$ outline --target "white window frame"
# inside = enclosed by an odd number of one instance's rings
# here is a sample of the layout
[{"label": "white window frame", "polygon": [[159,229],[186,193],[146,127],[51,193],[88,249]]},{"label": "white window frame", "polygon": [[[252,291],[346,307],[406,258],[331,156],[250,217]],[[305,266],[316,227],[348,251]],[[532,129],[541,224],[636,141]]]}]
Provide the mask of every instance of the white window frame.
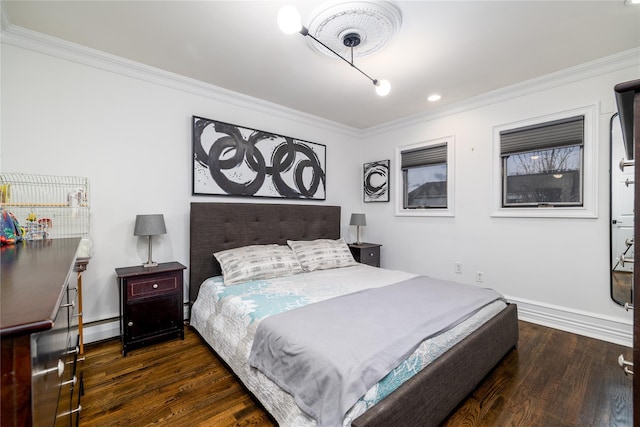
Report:
[{"label": "white window frame", "polygon": [[[555,218],[598,218],[597,187],[597,151],[596,146],[598,131],[598,112],[597,103],[589,106],[564,111],[540,117],[494,126],[493,133],[492,213],[491,217]],[[521,127],[529,126],[574,117],[575,116],[584,115],[583,168],[582,166],[583,182],[583,206],[508,207],[502,207],[503,193],[503,159],[501,155],[500,132]]]},{"label": "white window frame", "polygon": [[[455,139],[453,134],[448,136],[442,137],[409,145],[396,147],[395,154],[395,194],[396,216],[431,217],[454,217],[455,208],[454,210],[455,201],[454,197],[455,191],[455,183],[454,179],[455,175]],[[404,208],[404,178],[402,170],[402,157],[401,153],[404,151],[425,148],[431,146],[439,145],[447,143],[447,208],[411,209]]]}]

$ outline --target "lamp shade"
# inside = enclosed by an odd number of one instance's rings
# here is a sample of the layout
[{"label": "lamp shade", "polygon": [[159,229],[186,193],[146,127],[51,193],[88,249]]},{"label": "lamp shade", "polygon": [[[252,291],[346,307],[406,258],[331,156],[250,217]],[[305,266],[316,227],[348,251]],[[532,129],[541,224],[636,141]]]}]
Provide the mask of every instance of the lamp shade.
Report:
[{"label": "lamp shade", "polygon": [[357,226],[366,226],[366,218],[365,214],[361,213],[352,213],[350,221],[350,225]]},{"label": "lamp shade", "polygon": [[166,234],[166,229],[163,214],[148,214],[146,215],[137,215],[134,230],[134,236],[150,236],[157,235]]}]

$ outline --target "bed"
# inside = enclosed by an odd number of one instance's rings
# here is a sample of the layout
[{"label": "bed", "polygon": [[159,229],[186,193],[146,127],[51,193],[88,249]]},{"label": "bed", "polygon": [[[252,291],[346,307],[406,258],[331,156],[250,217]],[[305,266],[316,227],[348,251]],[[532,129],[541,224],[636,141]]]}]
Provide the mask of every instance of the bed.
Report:
[{"label": "bed", "polygon": [[[245,386],[272,415],[281,426],[314,426],[315,421],[303,413],[289,394],[283,391],[259,371],[234,359],[247,356],[251,343],[234,344],[239,349],[233,354],[220,343],[228,339],[220,334],[230,325],[207,324],[206,318],[214,316],[203,312],[204,302],[196,303],[199,293],[212,297],[221,292],[220,281],[221,269],[212,254],[220,251],[252,245],[278,244],[286,245],[288,240],[340,239],[340,206],[232,203],[193,203],[191,205],[190,221],[190,278],[189,297],[192,309],[192,327],[231,369]],[[505,304],[476,325],[471,332],[467,331],[453,346],[433,360],[380,401],[365,405],[360,402],[345,416],[344,425],[361,426],[415,425],[437,426],[454,410],[506,354],[517,345],[518,337],[517,310],[514,304]],[[363,278],[389,275],[389,279],[406,277],[400,272],[389,272],[365,266],[354,266],[328,273],[339,276],[348,270],[358,271]],[[367,268],[375,270],[373,274]]]}]

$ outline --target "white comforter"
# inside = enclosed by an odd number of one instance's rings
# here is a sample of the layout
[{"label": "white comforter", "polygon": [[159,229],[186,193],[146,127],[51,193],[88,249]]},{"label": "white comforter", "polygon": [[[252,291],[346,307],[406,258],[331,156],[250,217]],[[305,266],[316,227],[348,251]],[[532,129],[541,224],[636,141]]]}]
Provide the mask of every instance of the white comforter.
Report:
[{"label": "white comforter", "polygon": [[[234,371],[239,378],[256,396],[282,427],[291,426],[299,427],[315,426],[315,421],[305,415],[296,405],[292,396],[281,389],[259,371],[249,366],[248,360],[255,332],[260,320],[266,316],[337,296],[373,287],[379,287],[402,281],[416,276],[408,273],[376,268],[361,264],[357,266],[301,274],[282,278],[256,281],[229,287],[224,286],[220,277],[208,279],[201,287],[198,297],[192,308],[191,324]],[[447,332],[424,342],[411,356],[365,394],[347,413],[343,425],[347,426],[367,409],[385,397],[422,368],[472,332],[506,306],[503,302],[494,302],[464,322]]]}]

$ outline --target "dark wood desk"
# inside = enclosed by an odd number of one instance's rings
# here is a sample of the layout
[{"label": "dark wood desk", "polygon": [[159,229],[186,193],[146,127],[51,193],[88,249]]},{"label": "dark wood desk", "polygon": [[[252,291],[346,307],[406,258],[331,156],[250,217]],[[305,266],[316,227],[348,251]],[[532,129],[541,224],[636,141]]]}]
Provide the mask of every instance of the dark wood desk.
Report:
[{"label": "dark wood desk", "polygon": [[74,414],[72,406],[74,402],[74,389],[78,391],[76,372],[77,354],[76,345],[77,337],[72,334],[76,321],[76,276],[74,272],[76,253],[81,238],[69,238],[22,242],[0,248],[1,276],[0,334],[2,339],[1,388],[2,408],[0,422],[2,426],[72,425]]}]

